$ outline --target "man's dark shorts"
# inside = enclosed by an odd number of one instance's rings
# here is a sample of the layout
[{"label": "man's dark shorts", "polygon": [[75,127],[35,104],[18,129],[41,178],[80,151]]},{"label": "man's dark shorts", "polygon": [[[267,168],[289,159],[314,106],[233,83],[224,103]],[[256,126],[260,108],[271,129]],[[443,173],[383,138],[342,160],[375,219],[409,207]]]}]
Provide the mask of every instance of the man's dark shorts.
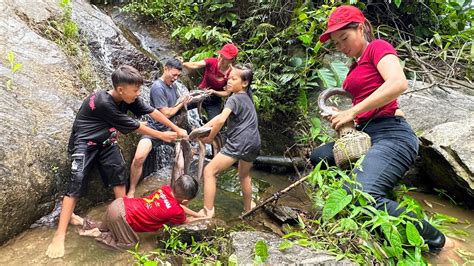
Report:
[{"label": "man's dark shorts", "polygon": [[119,185],[123,185],[127,182],[125,162],[121,152],[116,142],[106,146],[98,145],[89,145],[85,143],[80,143],[75,145],[71,157],[72,162],[71,171],[71,178],[68,185],[66,195],[70,197],[80,197],[86,195],[89,178],[89,174],[95,164],[97,164],[100,175],[105,187],[111,187]]}]

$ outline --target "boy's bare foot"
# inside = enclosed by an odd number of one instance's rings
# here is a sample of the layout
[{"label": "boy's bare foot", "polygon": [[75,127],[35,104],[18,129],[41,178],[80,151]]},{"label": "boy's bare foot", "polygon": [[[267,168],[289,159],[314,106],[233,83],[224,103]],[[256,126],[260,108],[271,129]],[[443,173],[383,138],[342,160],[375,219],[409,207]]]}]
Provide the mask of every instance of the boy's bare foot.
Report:
[{"label": "boy's bare foot", "polygon": [[51,243],[48,247],[46,253],[47,256],[51,258],[56,258],[63,257],[64,255],[64,247],[65,235],[55,235]]},{"label": "boy's bare foot", "polygon": [[78,226],[82,226],[84,221],[85,220],[81,217],[72,213],[71,219],[70,220],[70,224]]},{"label": "boy's bare foot", "polygon": [[101,233],[99,229],[97,228],[92,228],[94,229],[86,230],[82,230],[82,228],[79,232],[80,235],[83,236],[87,236],[96,237],[100,235]]}]

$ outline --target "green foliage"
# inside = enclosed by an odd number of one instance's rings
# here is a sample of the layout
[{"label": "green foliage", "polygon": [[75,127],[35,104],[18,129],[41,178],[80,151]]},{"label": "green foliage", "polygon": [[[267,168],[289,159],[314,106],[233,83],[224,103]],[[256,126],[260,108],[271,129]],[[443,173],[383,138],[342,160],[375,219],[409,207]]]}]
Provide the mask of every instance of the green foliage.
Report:
[{"label": "green foliage", "polygon": [[17,63],[15,59],[15,55],[13,51],[9,51],[7,55],[7,59],[9,63],[10,69],[11,78],[6,81],[6,88],[11,91],[12,90],[14,85],[13,82],[14,78],[14,74],[21,69],[23,65],[21,63]]},{"label": "green foliage", "polygon": [[261,240],[258,240],[255,244],[254,253],[255,251],[254,263],[257,264],[265,263],[269,255],[268,251],[268,247],[265,241]]},{"label": "green foliage", "polygon": [[[422,218],[428,219],[416,201],[404,194],[411,189],[403,188],[398,193],[398,197],[402,199],[400,206],[407,208],[399,217],[392,217],[385,211],[375,209],[372,205],[375,201],[370,195],[359,190],[353,174],[333,167],[321,171],[322,161],[314,169],[308,179],[313,188],[308,190],[315,208],[322,211],[322,215],[314,219],[305,219],[305,228],[295,228],[285,236],[286,241],[282,242],[279,249],[284,250],[296,244],[303,246],[327,250],[335,255],[340,259],[347,258],[359,264],[417,265],[426,265],[426,261],[422,255],[422,251],[427,251],[427,246],[415,226],[419,220],[408,216],[408,212],[414,212]],[[447,233],[447,228],[442,228],[449,222],[457,222],[447,216],[437,214],[431,217],[431,223]],[[346,192],[345,186],[351,187],[351,194]]]},{"label": "green foliage", "polygon": [[[221,228],[217,228],[213,235],[199,241],[195,241],[193,237],[190,243],[184,242],[182,239],[182,230],[178,228],[164,225],[163,230],[168,238],[160,240],[163,247],[154,250],[145,254],[140,254],[137,246],[134,251],[130,251],[141,265],[163,265],[163,263],[170,264],[165,260],[170,256],[178,256],[183,258],[186,263],[194,265],[199,264],[205,264],[209,263],[220,264],[220,260],[225,258],[226,254],[222,249],[226,244],[226,236],[224,230]],[[236,261],[235,257],[230,256],[227,263],[231,264],[232,261]]]}]

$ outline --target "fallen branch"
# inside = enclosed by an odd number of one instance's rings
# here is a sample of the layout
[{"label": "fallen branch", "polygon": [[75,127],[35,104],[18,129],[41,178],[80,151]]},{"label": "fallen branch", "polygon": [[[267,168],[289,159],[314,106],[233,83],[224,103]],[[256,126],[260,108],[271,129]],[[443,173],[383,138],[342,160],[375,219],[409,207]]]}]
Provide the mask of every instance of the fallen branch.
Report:
[{"label": "fallen branch", "polygon": [[303,182],[309,178],[309,175],[302,178],[301,178],[284,189],[280,191],[275,193],[271,196],[250,210],[238,217],[242,219],[251,214],[262,207],[271,202],[278,199],[282,195],[286,193]]}]

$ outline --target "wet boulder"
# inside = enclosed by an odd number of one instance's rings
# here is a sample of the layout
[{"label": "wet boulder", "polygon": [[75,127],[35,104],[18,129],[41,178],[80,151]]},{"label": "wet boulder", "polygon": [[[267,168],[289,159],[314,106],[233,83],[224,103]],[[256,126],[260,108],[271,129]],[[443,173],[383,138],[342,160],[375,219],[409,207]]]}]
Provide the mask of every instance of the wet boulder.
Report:
[{"label": "wet boulder", "polygon": [[[126,41],[121,32],[106,15],[84,1],[73,1],[73,19],[77,19],[81,38],[89,38],[87,43],[91,52],[92,72],[98,74],[98,87],[88,87],[79,79],[80,73],[76,65],[72,63],[72,56],[66,55],[62,48],[54,42],[45,29],[52,31],[51,25],[59,22],[64,11],[56,0],[39,0],[34,2],[23,0],[15,1],[0,1],[0,90],[2,95],[0,102],[0,244],[28,228],[34,221],[53,210],[56,201],[64,188],[70,172],[66,147],[73,121],[83,99],[94,90],[110,88],[110,72],[120,64],[127,63],[135,66],[142,70],[150,70],[155,66],[155,62],[150,60]],[[109,189],[104,189],[97,172],[93,172],[88,197],[80,201],[82,206],[90,205],[110,198],[112,194]],[[133,135],[121,139],[120,144],[124,151],[124,156],[128,165],[133,155],[137,139]],[[14,55],[14,62],[22,64],[22,68],[14,74],[7,57],[10,50]],[[104,24],[112,31],[103,30]],[[102,41],[110,45],[103,47]]]},{"label": "wet boulder", "polygon": [[462,202],[471,207],[474,207],[474,116],[469,119],[462,120],[455,122],[449,122],[436,126],[421,136],[422,145],[420,151],[421,155],[424,159],[423,169],[433,183],[435,187],[443,189],[447,191],[448,195],[454,197],[458,201]]},{"label": "wet boulder", "polygon": [[470,206],[474,206],[474,179],[473,172],[474,144],[473,140],[474,132],[473,126],[474,96],[463,93],[466,91],[462,86],[455,90],[449,88],[436,86],[430,87],[423,82],[410,83],[410,89],[399,98],[399,105],[406,115],[407,120],[420,138],[421,142],[419,154],[421,158],[416,164],[417,169],[410,171],[422,179],[418,181],[408,180],[413,183],[424,184],[432,184],[435,188],[439,188],[447,191],[448,195],[452,196]]},{"label": "wet boulder", "polygon": [[254,231],[241,231],[239,232],[232,232],[230,235],[231,252],[237,257],[237,265],[253,265],[255,243],[260,240],[262,240],[267,244],[269,256],[265,262],[265,264],[272,265],[286,265],[290,264],[307,265],[323,264],[326,265],[357,265],[347,260],[336,260],[336,256],[330,255],[324,251],[320,251],[296,245],[281,252],[278,247],[284,240],[273,234]]}]

